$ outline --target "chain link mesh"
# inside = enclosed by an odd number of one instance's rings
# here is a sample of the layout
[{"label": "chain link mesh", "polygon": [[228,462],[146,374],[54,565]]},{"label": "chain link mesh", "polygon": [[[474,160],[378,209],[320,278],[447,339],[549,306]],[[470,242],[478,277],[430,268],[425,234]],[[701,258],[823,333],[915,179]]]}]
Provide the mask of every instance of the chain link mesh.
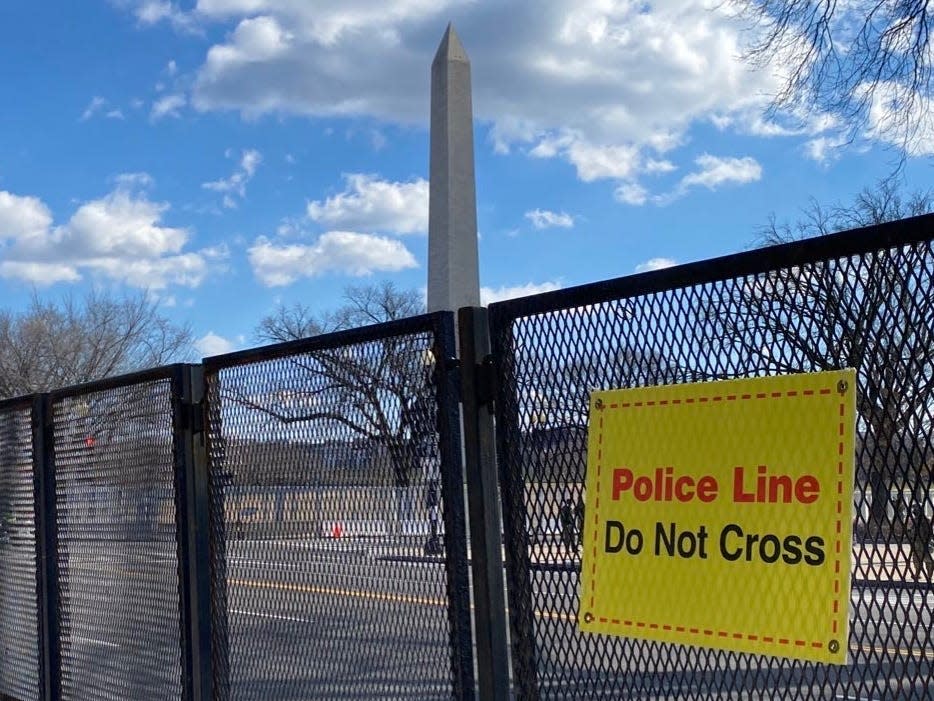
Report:
[{"label": "chain link mesh", "polygon": [[20,701],[39,701],[39,687],[37,621],[35,516],[30,405],[0,407],[0,698],[11,698]]},{"label": "chain link mesh", "polygon": [[[344,336],[323,336],[283,348],[258,349],[246,357],[207,359],[210,484],[212,507],[216,684],[219,698],[237,700],[331,698],[409,699],[449,699],[458,692],[457,664],[464,651],[452,648],[452,604],[445,561],[456,535],[448,533],[452,506],[443,498],[438,410],[439,360],[454,354],[441,346],[423,317],[405,326],[364,330],[351,341]],[[460,575],[466,597],[466,556]]]},{"label": "chain link mesh", "polygon": [[83,701],[94,699],[178,699],[182,697],[178,551],[176,533],[172,384],[168,379],[94,391],[93,385],[83,392],[53,399],[61,630],[62,698]]},{"label": "chain link mesh", "polygon": [[[934,414],[934,252],[926,236],[885,248],[868,238],[864,250],[834,255],[804,244],[736,256],[746,271],[732,275],[726,263],[660,273],[491,306],[494,351],[501,371],[498,422],[515,684],[519,698],[596,698],[929,699],[934,697],[932,620],[933,602],[930,525],[934,510],[931,433]],[[854,531],[849,665],[835,666],[578,632],[577,624],[580,569],[576,508],[585,478],[588,397],[592,389],[622,388],[837,369],[856,367],[858,382],[856,478],[852,516]],[[749,605],[772,606],[774,617],[783,615],[774,602],[790,599],[786,592]],[[685,597],[702,598],[689,582],[680,582]],[[776,265],[778,259],[797,258],[793,264]]]}]

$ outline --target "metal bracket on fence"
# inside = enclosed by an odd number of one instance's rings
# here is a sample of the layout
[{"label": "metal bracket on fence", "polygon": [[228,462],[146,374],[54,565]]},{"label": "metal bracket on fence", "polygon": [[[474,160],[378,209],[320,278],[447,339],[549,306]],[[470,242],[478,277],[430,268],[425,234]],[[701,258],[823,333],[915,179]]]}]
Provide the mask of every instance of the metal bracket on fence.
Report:
[{"label": "metal bracket on fence", "polygon": [[495,369],[495,362],[492,355],[488,354],[476,366],[476,392],[478,405],[486,407],[491,414],[494,409],[494,402],[497,395],[497,375]]},{"label": "metal bracket on fence", "polygon": [[39,624],[40,680],[40,698],[44,701],[58,701],[61,697],[61,641],[60,630],[58,536],[54,446],[54,431],[50,398],[45,394],[35,396],[32,409],[32,432],[36,546],[37,564],[37,585]]},{"label": "metal bracket on fence", "polygon": [[180,595],[186,670],[192,701],[212,701],[213,695],[211,579],[209,541],[209,518],[206,453],[204,443],[204,391],[203,368],[198,365],[180,365],[177,369],[173,384],[173,391],[178,419],[175,435],[177,533],[180,552]]},{"label": "metal bracket on fence", "polygon": [[196,402],[185,403],[183,398],[182,413],[182,429],[197,434],[203,433],[205,429],[204,409],[203,398]]},{"label": "metal bracket on fence", "polygon": [[459,310],[458,321],[462,364],[461,369],[465,465],[466,469],[474,601],[474,623],[476,642],[479,698],[486,700],[504,700],[509,698],[509,662],[506,634],[507,627],[501,537],[501,524],[498,497],[493,419],[490,409],[493,397],[491,393],[493,371],[486,308],[468,307]]}]

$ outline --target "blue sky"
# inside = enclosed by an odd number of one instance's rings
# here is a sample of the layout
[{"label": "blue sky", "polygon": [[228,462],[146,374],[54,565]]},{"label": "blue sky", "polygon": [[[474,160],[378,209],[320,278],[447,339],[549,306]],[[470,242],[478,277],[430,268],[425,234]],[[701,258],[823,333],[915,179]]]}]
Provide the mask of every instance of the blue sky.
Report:
[{"label": "blue sky", "polygon": [[[42,297],[79,294],[88,287],[147,289],[171,319],[190,323],[205,355],[252,344],[255,324],[279,303],[303,302],[323,311],[338,305],[343,287],[390,279],[400,287],[423,288],[426,280],[429,68],[447,21],[451,19],[472,59],[481,279],[487,299],[579,284],[742,250],[773,212],[780,220],[793,219],[812,197],[823,203],[844,201],[889,173],[899,156],[873,119],[856,139],[844,144],[845,124],[833,113],[765,112],[784,66],[752,67],[737,58],[748,35],[721,2],[689,0],[647,3],[584,0],[447,1],[443,0],[348,0],[333,4],[303,0],[88,0],[79,4],[4,0],[0,13],[0,293],[5,307],[20,308],[35,289]],[[906,161],[905,178],[909,189],[929,187],[934,140],[922,138]]]}]

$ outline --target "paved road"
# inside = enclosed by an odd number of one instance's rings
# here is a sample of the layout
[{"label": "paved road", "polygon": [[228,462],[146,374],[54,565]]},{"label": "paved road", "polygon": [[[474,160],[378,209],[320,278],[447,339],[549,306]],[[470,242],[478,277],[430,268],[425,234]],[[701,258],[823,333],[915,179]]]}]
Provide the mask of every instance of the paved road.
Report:
[{"label": "paved road", "polygon": [[13,698],[32,701],[36,696],[39,674],[36,650],[37,640],[35,578],[35,560],[31,542],[15,543],[4,541],[0,543],[0,699],[5,694]]},{"label": "paved road", "polygon": [[380,698],[442,699],[451,697],[451,678],[444,570],[437,564],[380,560],[380,554],[348,541],[324,541],[320,543],[231,541],[228,552],[230,655],[230,682],[233,699]]},{"label": "paved road", "polygon": [[536,632],[542,697],[558,699],[573,697],[599,698],[690,699],[735,698],[758,698],[879,700],[934,699],[934,634],[932,630],[934,592],[855,587],[851,597],[850,663],[844,667],[796,663],[763,657],[600,636],[585,636],[575,632],[576,613],[567,592],[577,588],[577,574],[565,571],[543,570],[532,574],[538,614]]},{"label": "paved road", "polygon": [[[399,548],[379,548],[350,541],[233,541],[228,544],[229,691],[231,701],[364,698],[385,699],[438,699],[450,697],[450,670],[444,569],[439,563],[399,558]],[[856,588],[852,600],[851,663],[846,667],[816,666],[675,646],[582,635],[576,632],[575,572],[538,569],[531,575],[536,599],[536,629],[543,698],[736,698],[740,697],[838,699],[927,699],[934,695],[929,679],[934,677],[934,592],[888,588]],[[175,699],[180,687],[178,600],[174,543],[72,542],[63,587],[63,683],[65,699]],[[31,630],[25,616],[7,610],[2,623],[6,628]],[[16,569],[0,578],[0,592],[10,593]]]}]

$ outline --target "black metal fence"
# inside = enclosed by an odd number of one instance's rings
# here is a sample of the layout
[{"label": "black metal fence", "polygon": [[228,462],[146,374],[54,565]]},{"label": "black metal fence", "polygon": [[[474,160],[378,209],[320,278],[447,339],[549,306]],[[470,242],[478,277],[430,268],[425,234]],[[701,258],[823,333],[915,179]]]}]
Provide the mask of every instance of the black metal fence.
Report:
[{"label": "black metal fence", "polygon": [[[931,431],[934,406],[934,215],[495,305],[461,311],[458,331],[452,314],[441,313],[222,356],[0,404],[0,701],[79,699],[249,700],[327,698],[649,698],[927,699],[934,696],[934,588],[917,571],[925,566],[917,526],[933,516]],[[849,665],[833,666],[579,632],[577,621],[580,572],[578,504],[586,475],[587,410],[590,390],[780,374],[857,367],[859,387]]]},{"label": "black metal fence", "polygon": [[119,695],[126,698],[189,699],[188,637],[184,632],[182,532],[178,527],[182,492],[178,480],[186,468],[179,459],[176,426],[182,365],[50,393],[38,399],[34,408],[37,497],[40,508],[38,527],[46,569],[39,580],[48,687],[52,699],[104,699]]},{"label": "black metal fence", "polygon": [[206,360],[214,610],[224,622],[215,626],[214,648],[226,672],[218,678],[216,698],[236,700],[334,698],[431,699],[471,697],[474,688],[459,421],[451,360],[455,357],[453,317],[435,314]]},{"label": "black metal fence", "polygon": [[[922,699],[934,696],[934,639],[931,634],[934,593],[929,584],[915,585],[918,515],[909,514],[911,504],[929,519],[934,511],[932,430],[934,395],[934,220],[930,216],[533,297],[490,306],[493,357],[498,375],[497,420],[515,687],[519,698],[721,698]],[[590,391],[848,368],[857,368],[858,408],[850,651],[849,665],[833,666],[624,638],[583,634],[577,628],[580,565],[576,515],[586,473],[587,416]],[[776,617],[784,615],[779,601],[758,603]],[[702,604],[703,593],[686,586],[682,596]]]},{"label": "black metal fence", "polygon": [[39,699],[39,674],[36,581],[36,552],[34,530],[35,513],[34,508],[31,408],[29,400],[0,403],[0,698],[13,698],[32,701]]}]

